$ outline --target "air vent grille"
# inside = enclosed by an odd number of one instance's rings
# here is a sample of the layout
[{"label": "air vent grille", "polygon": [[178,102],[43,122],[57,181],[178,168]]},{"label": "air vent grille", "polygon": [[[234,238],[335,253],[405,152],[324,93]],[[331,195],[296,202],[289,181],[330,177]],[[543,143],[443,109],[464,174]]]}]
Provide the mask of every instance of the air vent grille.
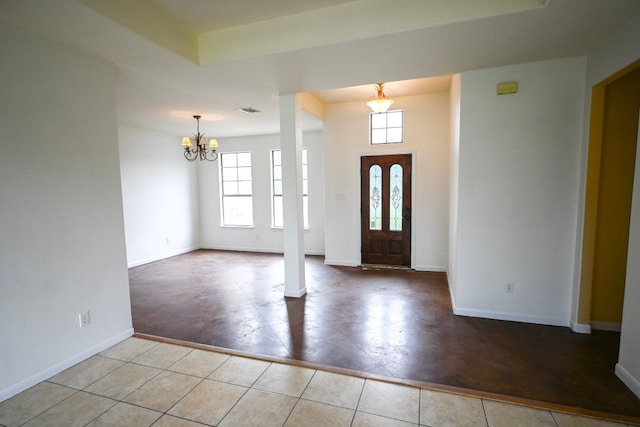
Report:
[{"label": "air vent grille", "polygon": [[247,114],[254,114],[262,112],[252,107],[241,107],[243,108],[238,108],[238,110],[243,112]]}]

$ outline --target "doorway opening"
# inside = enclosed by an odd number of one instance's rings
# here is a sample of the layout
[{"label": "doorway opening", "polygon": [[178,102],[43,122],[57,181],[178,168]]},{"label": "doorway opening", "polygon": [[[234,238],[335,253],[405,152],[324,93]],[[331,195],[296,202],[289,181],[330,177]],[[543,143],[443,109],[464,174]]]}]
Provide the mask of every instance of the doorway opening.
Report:
[{"label": "doorway opening", "polygon": [[620,331],[625,286],[632,191],[637,144],[638,116],[640,108],[640,60],[594,86],[592,91],[591,114],[585,207],[583,248],[578,323],[589,325],[593,329]]}]

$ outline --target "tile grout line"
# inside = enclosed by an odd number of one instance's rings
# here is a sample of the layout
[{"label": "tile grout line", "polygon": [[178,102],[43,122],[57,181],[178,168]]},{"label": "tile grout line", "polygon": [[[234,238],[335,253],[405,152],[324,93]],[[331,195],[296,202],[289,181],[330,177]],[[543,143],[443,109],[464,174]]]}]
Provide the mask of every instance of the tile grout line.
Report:
[{"label": "tile grout line", "polygon": [[28,419],[20,425],[24,425],[30,422],[39,416],[40,416],[45,413],[52,409],[61,403],[69,399],[76,394],[81,391],[72,387],[55,383],[53,383],[48,380],[46,380],[41,383],[47,382],[61,386],[73,390],[74,392],[67,397],[56,403],[48,408]]},{"label": "tile grout line", "polygon": [[418,410],[418,426],[422,425],[421,424],[421,410],[422,406],[423,390],[422,388],[419,388]]},{"label": "tile grout line", "polygon": [[354,423],[362,397],[363,393],[364,393],[364,389],[368,380],[369,379],[364,379],[358,398],[358,400],[355,407],[354,414],[352,419],[351,426]]},{"label": "tile grout line", "polygon": [[481,403],[483,410],[483,412],[486,424],[488,427],[492,427],[491,426],[489,422],[488,417],[486,410],[485,403],[485,399],[480,398],[481,402]]},{"label": "tile grout line", "polygon": [[319,370],[314,370],[313,374],[309,380],[303,391],[301,392],[300,396],[297,397],[296,402],[287,416],[282,426],[286,425],[287,422],[300,401],[301,401],[305,391],[307,390],[311,382],[316,375],[318,371]]},{"label": "tile grout line", "polygon": [[[242,395],[231,407],[224,415],[216,425],[220,425],[224,420],[238,404],[247,393],[251,390],[260,390],[252,388],[264,374],[267,370],[273,363],[269,362],[268,366],[264,369],[260,375],[255,379],[249,387],[245,387],[246,389]],[[222,366],[226,361],[216,368],[210,375]],[[238,386],[238,384],[229,383],[220,381],[222,383],[234,385]],[[230,360],[232,356],[227,359],[227,361]],[[216,381],[217,380],[209,379],[212,381]],[[245,386],[240,386],[243,387]]]},{"label": "tile grout line", "polygon": [[357,414],[359,405],[361,400],[364,389],[367,379],[364,379],[363,383],[362,381],[362,386],[358,397],[358,401],[356,403],[354,410],[354,412],[350,426],[352,426],[355,421],[355,418]]},{"label": "tile grout line", "polygon": [[[229,409],[220,419],[220,421],[216,423],[216,425],[220,425],[225,419],[233,410],[252,388],[246,388],[246,389],[238,399]],[[190,420],[188,421],[192,421],[194,420]],[[213,381],[215,380],[210,380]]]},{"label": "tile grout line", "polygon": [[[168,414],[170,410],[196,387],[203,382],[205,378],[189,375],[196,378],[200,378],[200,381],[165,411],[160,411],[137,404],[125,401],[125,399],[143,387],[154,379],[167,372],[174,373],[169,368],[179,361],[186,357],[187,355],[192,353],[194,349],[191,350],[165,368],[161,368],[142,364],[134,361],[163,343],[158,343],[138,355],[127,361],[120,359],[111,358],[109,359],[125,362],[121,366],[111,371],[97,380],[86,386],[83,390],[79,390],[90,394],[117,402],[108,409],[89,422],[92,422],[114,407],[119,403],[125,404],[152,411],[156,412],[161,414],[159,418],[152,424],[156,424],[159,419]],[[115,399],[92,392],[84,390],[108,375],[126,366],[127,365],[133,365],[157,369],[160,371],[138,387],[127,394],[120,399]],[[108,356],[100,356],[108,358]]]}]

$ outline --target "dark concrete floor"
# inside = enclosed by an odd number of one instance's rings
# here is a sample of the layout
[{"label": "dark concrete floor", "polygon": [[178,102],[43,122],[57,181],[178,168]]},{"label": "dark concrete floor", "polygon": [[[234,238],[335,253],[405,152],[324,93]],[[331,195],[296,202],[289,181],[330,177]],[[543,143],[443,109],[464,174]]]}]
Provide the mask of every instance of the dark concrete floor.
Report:
[{"label": "dark concrete floor", "polygon": [[307,296],[300,298],[283,298],[283,260],[282,255],[201,250],[130,269],[130,286],[134,328],[136,332],[260,354],[310,362],[392,377],[435,383],[621,415],[640,417],[640,401],[614,374],[619,344],[619,333],[595,331],[592,335],[577,334],[566,328],[456,316],[452,312],[445,273],[324,266],[323,257],[306,257]]}]

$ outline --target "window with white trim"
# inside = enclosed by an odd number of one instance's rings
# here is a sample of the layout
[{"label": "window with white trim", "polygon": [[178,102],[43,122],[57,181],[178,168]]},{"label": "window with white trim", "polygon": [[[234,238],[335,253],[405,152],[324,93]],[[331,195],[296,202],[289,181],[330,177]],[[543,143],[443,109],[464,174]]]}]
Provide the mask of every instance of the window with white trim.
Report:
[{"label": "window with white trim", "polygon": [[[282,184],[282,175],[281,150],[272,150],[271,155],[272,181],[272,225],[275,229],[283,227],[283,207]],[[303,216],[304,228],[308,228],[308,173],[307,150],[302,148],[302,175],[303,197]]]},{"label": "window with white trim", "polygon": [[383,113],[370,113],[370,144],[374,145],[380,144],[403,143],[403,110],[390,110]]},{"label": "window with white trim", "polygon": [[222,226],[253,226],[252,184],[251,161],[251,152],[239,152],[237,153],[222,153],[220,162],[221,178],[221,186]]}]

